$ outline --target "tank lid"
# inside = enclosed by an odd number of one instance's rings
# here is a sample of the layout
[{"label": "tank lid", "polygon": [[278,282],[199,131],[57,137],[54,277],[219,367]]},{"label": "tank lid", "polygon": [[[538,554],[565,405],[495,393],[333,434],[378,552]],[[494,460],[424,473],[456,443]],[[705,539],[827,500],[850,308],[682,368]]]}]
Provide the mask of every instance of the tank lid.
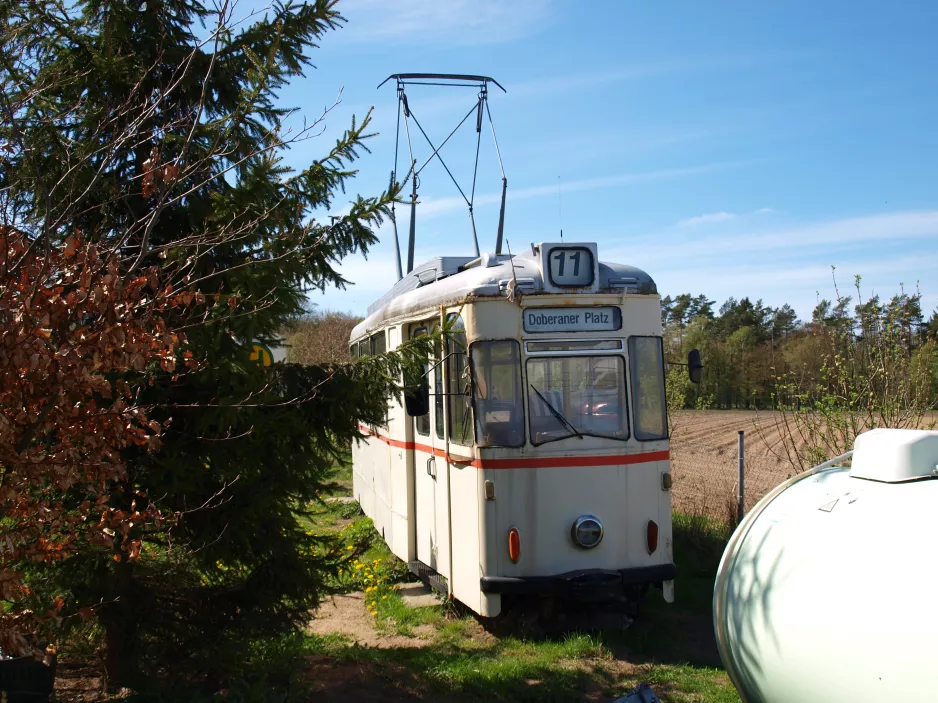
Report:
[{"label": "tank lid", "polygon": [[883,428],[877,428],[858,435],[855,441],[850,475],[857,478],[893,483],[933,477],[938,477],[938,431]]}]

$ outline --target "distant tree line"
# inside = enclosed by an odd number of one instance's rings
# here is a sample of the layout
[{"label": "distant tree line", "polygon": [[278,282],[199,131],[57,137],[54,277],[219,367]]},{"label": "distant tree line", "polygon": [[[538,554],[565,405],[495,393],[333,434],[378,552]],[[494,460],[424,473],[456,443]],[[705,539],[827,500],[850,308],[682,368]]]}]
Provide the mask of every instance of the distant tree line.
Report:
[{"label": "distant tree line", "polygon": [[874,408],[888,402],[923,411],[934,409],[938,400],[938,311],[923,313],[921,292],[910,293],[902,289],[887,299],[874,295],[863,299],[859,277],[855,278],[855,295],[840,295],[835,279],[833,300],[819,298],[810,320],[801,321],[789,304],[771,308],[759,300],[729,298],[714,312],[715,302],[704,295],[683,294],[663,297],[661,312],[668,360],[683,360],[690,348],[699,348],[704,362],[703,380],[698,388],[687,382],[684,367],[672,366],[669,371],[670,407],[696,407],[756,409],[794,408],[817,403],[822,396],[840,406]]}]

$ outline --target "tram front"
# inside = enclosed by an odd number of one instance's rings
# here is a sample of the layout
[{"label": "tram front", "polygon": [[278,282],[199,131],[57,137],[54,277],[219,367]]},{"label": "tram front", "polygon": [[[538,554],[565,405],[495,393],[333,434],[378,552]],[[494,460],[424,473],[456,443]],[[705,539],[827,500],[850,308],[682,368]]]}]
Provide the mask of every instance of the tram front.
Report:
[{"label": "tram front", "polygon": [[[533,247],[528,261],[523,255],[513,258],[512,277],[534,280],[532,295],[476,301],[465,309],[479,496],[480,612],[495,616],[513,599],[540,596],[582,603],[636,605],[649,586],[661,587],[665,600],[673,603],[675,570],[672,547],[669,443],[660,299],[649,276],[636,269],[598,262],[594,245],[542,244]],[[699,369],[691,368],[692,380],[698,380]]]}]

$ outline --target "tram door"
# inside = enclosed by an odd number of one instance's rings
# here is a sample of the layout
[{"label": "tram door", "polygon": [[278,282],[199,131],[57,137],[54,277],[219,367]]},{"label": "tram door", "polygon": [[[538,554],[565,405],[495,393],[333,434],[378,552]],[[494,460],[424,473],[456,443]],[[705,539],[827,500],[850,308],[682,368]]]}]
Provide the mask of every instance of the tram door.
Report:
[{"label": "tram door", "polygon": [[[446,542],[447,512],[446,491],[448,491],[445,458],[444,392],[443,388],[444,364],[436,364],[442,356],[438,347],[432,359],[425,365],[430,391],[430,410],[428,414],[414,418],[414,472],[416,542],[415,559],[441,573],[447,561]],[[412,331],[413,336],[427,334],[430,325],[422,325]]]},{"label": "tram door", "polygon": [[[451,487],[449,482],[452,470],[463,470],[465,465],[451,466],[449,454],[454,445],[458,456],[471,452],[473,429],[467,389],[468,377],[468,365],[466,337],[462,319],[453,313],[452,335],[443,345],[438,345],[429,366],[431,395],[430,411],[427,416],[415,418],[415,469],[416,549],[417,559],[448,579],[452,578],[450,572],[450,531]],[[425,328],[415,333],[426,334]]]}]

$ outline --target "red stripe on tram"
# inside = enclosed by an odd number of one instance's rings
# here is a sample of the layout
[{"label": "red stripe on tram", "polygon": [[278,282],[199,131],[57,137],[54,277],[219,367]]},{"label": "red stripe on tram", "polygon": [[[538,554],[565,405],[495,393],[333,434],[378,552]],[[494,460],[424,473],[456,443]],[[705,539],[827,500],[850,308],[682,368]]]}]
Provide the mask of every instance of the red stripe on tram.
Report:
[{"label": "red stripe on tram", "polygon": [[636,464],[670,460],[670,450],[665,450],[630,454],[578,456],[489,459],[470,459],[448,455],[444,450],[420,443],[397,440],[375,432],[364,426],[359,425],[360,430],[393,447],[424,452],[445,459],[454,463],[472,466],[476,468],[491,469],[556,468],[585,467]]}]

